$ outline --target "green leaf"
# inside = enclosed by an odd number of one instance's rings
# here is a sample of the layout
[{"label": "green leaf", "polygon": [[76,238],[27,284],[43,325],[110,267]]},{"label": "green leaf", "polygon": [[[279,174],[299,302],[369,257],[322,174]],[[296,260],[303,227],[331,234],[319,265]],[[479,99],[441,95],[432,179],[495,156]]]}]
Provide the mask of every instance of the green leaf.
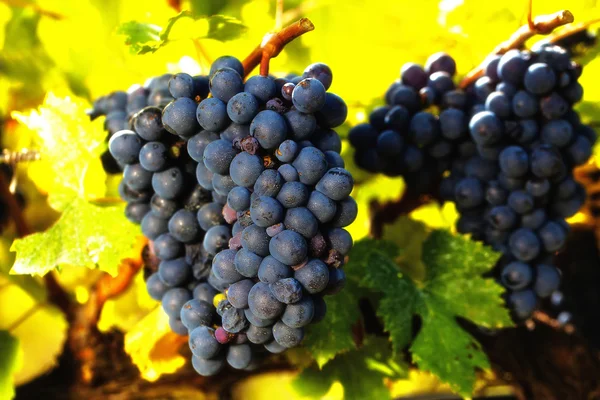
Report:
[{"label": "green leaf", "polygon": [[[134,21],[129,21],[120,25],[117,29],[117,34],[126,36],[125,44],[129,46],[130,53],[141,53],[149,51],[150,47],[145,44],[151,42],[156,42],[160,40],[159,34],[161,31],[161,27],[151,24]],[[144,49],[148,48],[147,51]]]},{"label": "green leaf", "polygon": [[106,136],[101,120],[91,121],[85,111],[88,104],[79,99],[60,98],[49,92],[42,106],[28,114],[13,112],[12,116],[37,134],[36,142],[41,150],[41,159],[30,172],[30,176],[39,187],[48,192],[50,205],[57,210],[61,211],[71,203],[75,197],[84,198],[102,198],[106,191],[106,174],[103,169],[100,156],[106,148],[105,140]]},{"label": "green leaf", "polygon": [[0,399],[12,399],[15,395],[13,376],[14,372],[19,368],[19,341],[6,330],[0,330]]},{"label": "green leaf", "polygon": [[114,276],[118,272],[119,261],[132,255],[133,240],[139,233],[139,227],[127,220],[124,216],[124,205],[103,207],[92,204],[76,198],[64,211],[60,219],[50,228],[46,232],[36,233],[14,241],[10,251],[17,251],[16,260],[10,273],[18,274],[43,275],[53,269],[62,265],[68,265],[92,268],[98,268]]},{"label": "green leaf", "polygon": [[306,338],[303,344],[310,352],[320,368],[321,368],[338,354],[355,348],[355,344],[352,336],[352,327],[359,318],[359,314],[358,301],[359,297],[350,283],[343,290],[334,296],[327,296],[325,299],[327,306],[327,313],[324,320],[307,328]]},{"label": "green leaf", "polygon": [[[117,29],[117,33],[126,36],[125,44],[129,45],[132,53],[142,54],[153,53],[166,45],[174,39],[212,39],[223,42],[234,40],[246,32],[247,28],[239,19],[223,15],[195,16],[191,11],[183,11],[169,19],[164,29],[156,25],[140,23],[136,21],[130,21],[123,24]],[[184,32],[179,32],[173,39],[173,32],[176,27]],[[185,27],[180,29],[180,24]]]},{"label": "green leaf", "polygon": [[[385,231],[386,237],[393,238],[395,243],[383,241],[379,244],[371,240],[364,240],[358,243],[350,254],[349,270],[357,273],[360,265],[363,286],[383,294],[377,310],[392,341],[395,354],[410,344],[413,330],[412,319],[415,314],[422,319],[422,327],[410,349],[414,360],[420,368],[431,372],[452,386],[454,390],[464,396],[471,395],[476,378],[475,373],[477,368],[489,368],[489,363],[478,342],[458,325],[455,317],[463,317],[476,324],[489,328],[512,326],[512,322],[502,299],[503,288],[493,280],[480,276],[493,268],[499,257],[497,253],[479,243],[473,242],[462,236],[455,236],[444,230],[436,230],[430,233],[419,224],[401,219],[397,226],[392,226]],[[423,273],[416,274],[420,269],[409,264],[422,263]]]},{"label": "green leaf", "polygon": [[389,343],[385,338],[368,337],[361,348],[338,355],[320,370],[316,366],[305,369],[296,379],[293,383],[294,389],[301,395],[313,398],[318,398],[326,393],[334,382],[338,381],[344,386],[344,400],[390,399],[390,393],[384,383],[384,378],[398,379],[406,376],[407,367],[392,355]]}]

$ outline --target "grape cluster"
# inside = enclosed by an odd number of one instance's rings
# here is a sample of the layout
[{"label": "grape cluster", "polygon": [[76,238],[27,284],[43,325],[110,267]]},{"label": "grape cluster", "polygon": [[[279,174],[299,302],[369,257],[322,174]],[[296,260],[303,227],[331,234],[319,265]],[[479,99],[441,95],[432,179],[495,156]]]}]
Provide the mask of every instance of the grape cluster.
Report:
[{"label": "grape cluster", "polygon": [[585,189],[573,178],[573,169],[587,161],[596,138],[595,131],[581,122],[573,106],[582,99],[583,89],[578,80],[583,70],[562,47],[544,43],[530,51],[512,50],[501,56],[494,56],[485,61],[485,74],[464,90],[455,89],[452,78],[457,66],[447,54],[437,53],[429,58],[425,67],[410,63],[402,67],[400,80],[392,84],[385,95],[386,106],[375,109],[369,116],[369,123],[357,125],[350,131],[349,140],[354,147],[357,165],[371,172],[381,172],[391,176],[403,176],[411,190],[418,192],[426,191],[455,202],[460,215],[456,229],[492,246],[504,255],[497,267],[500,282],[507,288],[508,303],[518,319],[528,318],[538,306],[540,299],[559,297],[560,272],[553,264],[553,255],[564,246],[569,229],[565,219],[575,214],[585,201]]},{"label": "grape cluster", "polygon": [[485,241],[504,254],[500,267],[500,280],[509,291],[508,300],[517,318],[528,318],[537,307],[538,299],[549,298],[560,286],[560,271],[553,265],[552,256],[564,246],[569,230],[565,219],[575,214],[585,201],[585,189],[573,179],[573,169],[587,161],[596,137],[594,130],[583,124],[573,106],[582,99],[583,89],[578,80],[582,71],[565,50],[557,46],[545,45],[531,51],[511,50],[505,54],[488,59],[485,75],[475,82],[473,90],[480,103],[469,124],[470,135],[477,148],[477,155],[453,170],[448,179],[453,190],[453,198],[461,215],[457,227],[459,231],[472,234],[474,238]]},{"label": "grape cluster", "polygon": [[349,141],[355,149],[355,161],[358,166],[372,172],[380,172],[390,176],[402,176],[413,189],[420,192],[429,191],[437,184],[442,173],[449,168],[451,161],[457,157],[463,158],[473,155],[475,150],[470,140],[468,131],[469,109],[473,102],[471,95],[456,87],[453,78],[456,73],[456,62],[446,53],[436,53],[429,57],[424,67],[414,63],[407,63],[401,69],[401,77],[389,87],[385,95],[386,105],[374,109],[369,116],[369,122],[357,125],[350,130]]},{"label": "grape cluster", "polygon": [[[162,109],[177,96],[185,95],[196,100],[208,97],[208,77],[199,75],[192,77],[187,74],[165,74],[158,77],[149,79],[143,86],[133,85],[126,91],[116,91],[100,97],[94,102],[93,107],[89,114],[92,119],[105,115],[104,128],[107,132],[107,141],[117,132],[124,129],[129,129],[134,116],[145,107],[152,106]],[[101,157],[104,169],[107,173],[116,174],[122,172],[124,165],[115,160],[108,150]],[[194,81],[192,91],[187,93],[182,92],[181,86],[190,80]],[[169,83],[174,76],[173,83]]]},{"label": "grape cluster", "polygon": [[343,228],[353,222],[357,214],[356,203],[350,196],[354,183],[340,155],[341,141],[334,128],[342,124],[347,117],[347,107],[340,97],[327,91],[333,79],[329,66],[319,63],[310,65],[301,76],[281,78],[254,76],[243,82],[244,70],[238,59],[227,56],[215,60],[209,75],[209,95],[196,97],[192,78],[183,74],[173,75],[168,84],[173,99],[162,109],[152,106],[143,108],[132,117],[131,130],[120,130],[110,139],[109,148],[113,157],[124,166],[121,196],[128,201],[127,215],[132,221],[141,222],[143,234],[153,241],[154,252],[161,261],[157,270],[146,282],[151,297],[161,301],[174,332],[189,336],[193,366],[200,375],[214,375],[227,364],[236,369],[251,369],[263,354],[281,352],[300,343],[304,336],[304,327],[323,319],[326,309],[323,296],[337,293],[346,281],[341,267],[352,245],[352,237]]}]

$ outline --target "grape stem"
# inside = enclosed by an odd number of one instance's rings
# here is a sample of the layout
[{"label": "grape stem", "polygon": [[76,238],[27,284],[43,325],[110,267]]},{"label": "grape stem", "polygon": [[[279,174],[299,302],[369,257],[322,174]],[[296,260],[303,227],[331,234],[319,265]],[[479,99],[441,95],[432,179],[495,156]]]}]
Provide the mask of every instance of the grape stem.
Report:
[{"label": "grape stem", "polygon": [[573,22],[574,18],[572,13],[566,9],[552,14],[537,16],[532,20],[529,15],[527,24],[520,27],[511,35],[509,39],[499,44],[484,61],[484,62],[468,73],[460,83],[460,87],[464,89],[473,83],[483,75],[485,65],[487,60],[491,56],[504,54],[512,49],[522,48],[527,40],[536,35],[547,35],[551,33],[557,28]]},{"label": "grape stem", "polygon": [[600,18],[595,19],[577,24],[572,25],[561,30],[555,34],[551,36],[542,42],[555,43],[567,37],[578,33],[587,29],[592,25],[600,23]]},{"label": "grape stem", "polygon": [[307,18],[303,18],[295,22],[278,32],[265,35],[261,44],[255,48],[249,56],[245,58],[243,62],[244,72],[244,77],[248,76],[260,63],[260,75],[267,76],[269,72],[269,67],[270,59],[275,58],[289,42],[306,33],[311,31],[315,28],[312,22]]}]

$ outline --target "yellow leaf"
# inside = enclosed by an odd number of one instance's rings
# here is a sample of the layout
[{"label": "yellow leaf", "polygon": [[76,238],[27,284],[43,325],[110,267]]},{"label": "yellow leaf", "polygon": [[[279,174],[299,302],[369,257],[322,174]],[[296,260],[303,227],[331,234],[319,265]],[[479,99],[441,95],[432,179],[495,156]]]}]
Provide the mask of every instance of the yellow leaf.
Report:
[{"label": "yellow leaf", "polygon": [[422,222],[429,227],[433,229],[444,229],[453,230],[458,218],[458,214],[454,203],[450,202],[446,202],[442,205],[436,202],[431,202],[416,209],[410,213],[410,217],[414,220]]},{"label": "yellow leaf", "polygon": [[233,400],[266,400],[275,399],[298,400],[342,400],[344,397],[344,388],[339,382],[335,382],[325,395],[317,397],[309,397],[301,396],[296,392],[292,386],[292,382],[294,381],[298,374],[294,372],[275,372],[273,373],[266,373],[250,377],[235,385],[232,391],[232,396]]},{"label": "yellow leaf", "polygon": [[49,202],[54,209],[62,210],[71,202],[74,197],[87,198],[99,198],[104,196],[106,189],[105,181],[106,177],[99,156],[105,148],[105,140],[106,134],[103,129],[101,121],[91,121],[85,110],[88,106],[84,101],[78,99],[64,98],[57,98],[53,93],[48,93],[43,105],[28,114],[13,112],[12,116],[32,130],[37,133],[37,143],[40,150],[42,159],[39,166],[43,166],[43,174],[31,177],[35,183],[48,188]]},{"label": "yellow leaf", "polygon": [[11,284],[4,278],[0,276],[0,304],[18,304],[18,307],[0,307],[0,329],[9,329],[11,334],[19,340],[22,354],[22,363],[20,368],[15,372],[14,379],[16,385],[25,383],[45,373],[55,366],[58,356],[62,353],[67,334],[68,325],[65,317],[59,309],[49,304],[39,303],[20,287]]},{"label": "yellow leaf", "polygon": [[109,300],[104,304],[98,325],[99,331],[106,332],[113,328],[116,328],[124,332],[128,332],[136,327],[139,321],[157,306],[156,300],[152,299],[147,292],[143,274],[141,272],[137,274],[132,283],[124,292],[117,297]]},{"label": "yellow leaf", "polygon": [[168,317],[158,304],[156,308],[140,321],[125,334],[125,352],[131,356],[132,361],[139,369],[142,377],[149,381],[155,381],[163,374],[167,374],[174,373],[184,365],[187,361],[179,353],[180,346],[187,342],[187,338],[172,333],[169,326]]}]

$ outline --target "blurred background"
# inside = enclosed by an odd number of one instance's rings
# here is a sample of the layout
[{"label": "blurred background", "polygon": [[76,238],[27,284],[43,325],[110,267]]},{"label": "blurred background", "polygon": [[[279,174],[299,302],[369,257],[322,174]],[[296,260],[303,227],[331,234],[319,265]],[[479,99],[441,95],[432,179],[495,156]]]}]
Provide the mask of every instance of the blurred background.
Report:
[{"label": "blurred background", "polygon": [[[433,52],[446,51],[457,60],[459,75],[463,75],[480,63],[493,48],[526,22],[527,1],[433,0],[196,0],[190,1],[168,0],[0,0],[0,148],[12,151],[37,148],[34,135],[14,119],[14,112],[26,112],[40,106],[49,93],[61,97],[70,96],[90,108],[94,99],[115,90],[124,90],[149,78],[166,73],[186,72],[192,75],[207,74],[212,60],[227,54],[243,59],[259,44],[266,33],[303,17],[310,18],[316,29],[290,44],[271,64],[272,74],[301,73],[308,64],[319,61],[330,65],[334,75],[331,91],[343,97],[350,108],[348,120],[338,133],[344,137],[349,127],[365,119],[370,109],[382,102],[382,95],[391,82],[398,78],[401,65],[406,62],[423,63]],[[48,379],[58,379],[51,372],[59,361],[64,362],[63,346],[69,337],[69,325],[62,313],[47,301],[47,288],[38,277],[8,275],[14,260],[10,247],[18,232],[6,212],[7,205],[0,202],[0,330],[9,330],[19,341],[18,361],[7,376],[17,385],[25,385],[21,393],[23,399],[34,393],[31,381],[39,388]],[[146,293],[142,274],[138,274],[130,288],[118,297],[107,301],[98,320],[98,330],[110,334],[115,346],[122,346],[143,380],[154,381],[181,368],[186,360],[174,350],[173,337],[153,329],[159,316],[155,304]],[[27,224],[33,232],[47,229],[60,215],[47,204],[48,172],[43,162],[23,162],[14,168],[4,165],[0,171],[6,183],[16,178],[15,192]],[[280,371],[244,381],[232,391],[235,398],[291,398],[295,395],[287,385],[293,377],[293,372]],[[86,304],[102,272],[74,266],[62,268],[55,278],[79,304]],[[596,0],[534,1],[534,14],[548,14],[567,7],[574,14],[576,23],[600,18],[600,8]],[[595,51],[580,81],[586,90],[581,108],[584,121],[593,117],[600,103],[600,60]],[[365,182],[358,203],[397,198],[402,192],[402,180],[366,177],[357,171],[357,180]],[[394,396],[432,392],[450,393],[449,389],[427,374],[412,371],[406,380],[389,383]],[[235,28],[219,40],[207,37],[211,28],[204,17],[218,14],[233,18]],[[421,210],[417,217],[438,226],[451,226],[452,210],[431,210]],[[369,233],[369,220],[366,206],[350,229],[355,241]],[[180,12],[188,9],[193,17],[174,20],[167,40],[161,40],[159,34]],[[341,398],[341,389],[334,385],[326,398]],[[344,159],[351,160],[350,146],[344,145]],[[7,355],[0,346],[0,371]],[[114,195],[118,178],[110,178]],[[506,394],[508,389],[500,384],[499,393]],[[0,400],[4,396],[0,372]],[[122,368],[108,362],[105,368]],[[145,45],[153,50],[142,54]],[[198,391],[187,395],[198,398]]]}]

